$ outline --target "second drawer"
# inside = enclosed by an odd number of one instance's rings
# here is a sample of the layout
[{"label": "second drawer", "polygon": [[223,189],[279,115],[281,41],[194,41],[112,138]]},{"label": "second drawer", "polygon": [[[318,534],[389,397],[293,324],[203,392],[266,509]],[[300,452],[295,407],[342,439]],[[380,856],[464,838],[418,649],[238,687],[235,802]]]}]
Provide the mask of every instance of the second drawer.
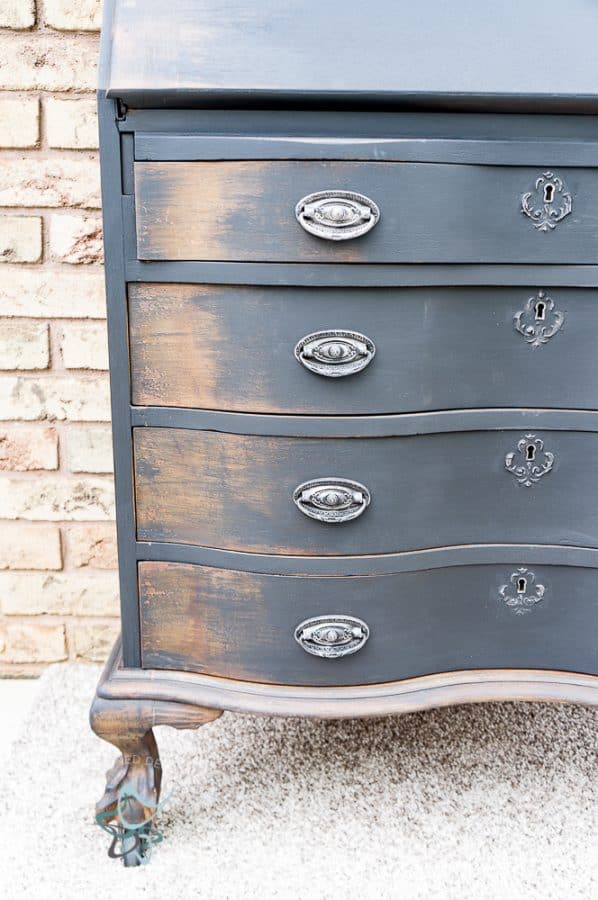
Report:
[{"label": "second drawer", "polygon": [[137,405],[204,408],[246,412],[346,415],[490,407],[531,407],[597,409],[598,405],[598,358],[594,337],[598,330],[598,289],[525,287],[349,288],[250,287],[168,284],[130,285],[129,290],[132,402]]},{"label": "second drawer", "polygon": [[598,547],[598,434],[590,432],[534,431],[475,431],[410,436],[343,439],[257,436],[197,430],[146,427],[134,429],[137,530],[139,540],[173,542],[249,552],[325,556],[377,554],[472,543],[539,543]]}]

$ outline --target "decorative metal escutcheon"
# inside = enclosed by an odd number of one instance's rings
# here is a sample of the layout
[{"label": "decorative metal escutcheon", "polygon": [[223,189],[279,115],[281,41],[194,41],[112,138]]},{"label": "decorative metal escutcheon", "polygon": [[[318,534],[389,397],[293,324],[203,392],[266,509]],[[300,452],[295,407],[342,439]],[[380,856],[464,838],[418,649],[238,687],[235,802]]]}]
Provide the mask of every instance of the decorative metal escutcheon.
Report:
[{"label": "decorative metal escutcheon", "polygon": [[499,595],[507,607],[513,610],[516,615],[520,615],[530,612],[545,596],[545,586],[536,582],[536,574],[525,567],[520,567],[511,574],[508,584],[502,585],[499,590]]},{"label": "decorative metal escutcheon", "polygon": [[514,326],[516,330],[528,344],[535,348],[547,343],[560,329],[564,321],[564,314],[555,307],[555,301],[547,295],[545,291],[541,290],[536,295],[529,298],[526,303],[524,309],[517,312],[514,317]]},{"label": "decorative metal escutcheon", "polygon": [[505,469],[515,476],[519,484],[528,487],[538,482],[541,478],[552,470],[554,463],[554,453],[544,450],[544,441],[531,433],[523,436],[517,443],[517,450],[506,454],[505,459]]},{"label": "decorative metal escutcheon", "polygon": [[325,615],[307,619],[298,625],[294,634],[295,639],[306,652],[324,658],[333,659],[354,654],[364,646],[370,635],[369,627],[365,622],[355,617],[344,615]]},{"label": "decorative metal escutcheon", "polygon": [[342,377],[361,372],[372,360],[376,352],[375,344],[366,336],[357,332],[340,330],[319,331],[305,336],[296,345],[294,351],[296,359],[309,371],[327,377]]},{"label": "decorative metal escutcheon", "polygon": [[521,209],[524,215],[530,218],[536,229],[546,233],[555,229],[556,225],[572,212],[572,197],[561,178],[551,171],[546,171],[537,177],[532,191],[523,194],[521,200]]},{"label": "decorative metal escutcheon", "polygon": [[330,524],[339,524],[355,519],[361,515],[370,504],[371,496],[367,488],[358,482],[346,479],[332,477],[311,480],[298,486],[293,493],[293,500],[301,512],[308,517]]},{"label": "decorative metal escutcheon", "polygon": [[296,218],[304,230],[323,239],[337,241],[354,239],[369,232],[377,223],[380,217],[380,210],[374,202],[365,196],[356,192],[340,190],[327,190],[310,194],[300,200],[295,209]]}]

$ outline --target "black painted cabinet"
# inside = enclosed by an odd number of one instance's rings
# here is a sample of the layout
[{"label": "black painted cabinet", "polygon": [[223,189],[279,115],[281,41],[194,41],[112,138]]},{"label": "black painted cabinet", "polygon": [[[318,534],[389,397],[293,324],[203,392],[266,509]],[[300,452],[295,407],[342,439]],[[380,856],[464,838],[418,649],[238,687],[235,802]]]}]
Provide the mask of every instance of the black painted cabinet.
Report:
[{"label": "black painted cabinet", "polygon": [[[556,0],[541,5],[505,2],[501,39],[489,31],[485,5],[470,9],[466,27],[453,6],[390,0],[247,4],[240,20],[229,0],[182,0],[174,10],[157,0],[107,3],[99,98],[123,638],[100,684],[91,717],[97,733],[156,762],[150,724],[200,725],[224,709],[331,717],[388,713],[445,703],[509,697],[595,701],[598,663],[598,400],[598,70],[594,48],[598,10],[575,0],[563,18]],[[558,67],[550,47],[554,15],[560,23],[559,44],[576,46],[574,65]],[[311,38],[334,25],[334,60]],[[131,765],[120,781],[148,784],[148,772]]]}]

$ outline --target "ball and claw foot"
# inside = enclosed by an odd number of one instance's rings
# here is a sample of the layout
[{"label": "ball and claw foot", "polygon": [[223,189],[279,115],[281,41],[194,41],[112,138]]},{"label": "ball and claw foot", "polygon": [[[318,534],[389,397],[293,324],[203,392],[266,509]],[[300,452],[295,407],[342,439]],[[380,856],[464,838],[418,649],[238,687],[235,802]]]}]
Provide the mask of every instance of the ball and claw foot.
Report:
[{"label": "ball and claw foot", "polygon": [[114,858],[121,858],[126,868],[148,863],[152,847],[162,839],[154,821],[159,810],[162,770],[156,741],[152,730],[153,726],[165,724],[178,728],[196,728],[219,717],[222,711],[187,704],[155,700],[109,700],[96,696],[90,711],[91,727],[98,736],[117,747],[122,754],[108,772],[105,792],[96,807],[96,821],[113,837],[108,854]]}]

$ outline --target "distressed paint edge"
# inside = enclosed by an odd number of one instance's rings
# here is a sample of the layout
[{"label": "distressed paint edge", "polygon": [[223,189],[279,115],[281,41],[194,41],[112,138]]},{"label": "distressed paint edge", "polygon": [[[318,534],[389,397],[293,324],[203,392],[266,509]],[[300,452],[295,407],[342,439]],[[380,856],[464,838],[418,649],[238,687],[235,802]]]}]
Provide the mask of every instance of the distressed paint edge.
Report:
[{"label": "distressed paint edge", "polygon": [[351,438],[423,435],[466,431],[529,430],[598,432],[598,411],[590,410],[491,408],[379,415],[331,416],[297,416],[216,411],[186,408],[136,406],[131,408],[132,427],[178,428],[188,430],[204,430],[232,434],[326,438],[346,437]]},{"label": "distressed paint edge", "polygon": [[337,557],[303,557],[268,554],[258,554],[174,543],[138,541],[136,545],[137,561],[171,562],[285,577],[302,576],[338,577],[353,576],[383,576],[401,573],[462,566],[505,564],[570,566],[581,568],[598,568],[598,548],[552,545],[490,544],[460,545],[387,554]]},{"label": "distressed paint edge", "polygon": [[106,258],[105,275],[110,368],[111,408],[112,415],[115,493],[121,616],[124,637],[123,652],[128,665],[141,665],[140,628],[137,589],[137,574],[135,552],[135,514],[133,482],[133,455],[130,398],[131,394],[128,340],[128,319],[125,274],[125,245],[120,187],[121,183],[121,136],[117,126],[117,112],[115,103],[99,91],[97,99],[98,105],[105,254]]},{"label": "distressed paint edge", "polygon": [[122,667],[120,638],[107,663],[97,688],[97,696],[106,699],[162,700],[242,713],[333,719],[395,715],[458,704],[489,702],[518,701],[577,703],[593,706],[598,704],[598,676],[546,670],[525,670],[501,669],[457,671],[374,685],[333,688],[314,688],[279,685],[268,685],[189,673]]}]

